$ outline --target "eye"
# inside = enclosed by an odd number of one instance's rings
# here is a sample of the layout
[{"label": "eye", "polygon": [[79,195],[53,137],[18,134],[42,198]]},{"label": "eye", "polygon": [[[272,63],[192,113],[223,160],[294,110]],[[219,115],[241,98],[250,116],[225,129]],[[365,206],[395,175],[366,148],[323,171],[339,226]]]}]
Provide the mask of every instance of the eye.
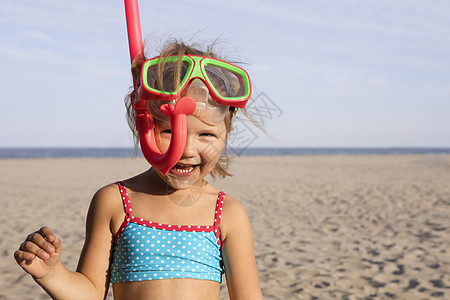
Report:
[{"label": "eye", "polygon": [[207,137],[215,137],[216,135],[210,132],[203,132],[205,133],[201,133],[200,136]]},{"label": "eye", "polygon": [[171,134],[171,129],[164,129],[166,130],[162,130],[161,133],[170,134]]}]

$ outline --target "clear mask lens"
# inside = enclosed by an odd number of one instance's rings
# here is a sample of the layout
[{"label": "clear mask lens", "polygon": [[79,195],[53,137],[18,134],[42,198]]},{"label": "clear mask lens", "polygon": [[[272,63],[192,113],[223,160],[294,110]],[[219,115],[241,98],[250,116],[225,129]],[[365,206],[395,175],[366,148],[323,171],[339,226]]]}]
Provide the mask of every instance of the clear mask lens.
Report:
[{"label": "clear mask lens", "polygon": [[[169,93],[174,93],[177,89],[177,85],[174,83],[180,83],[184,79],[189,68],[189,64],[186,62],[182,62],[180,66],[178,66],[177,62],[165,62],[163,66],[160,71],[159,65],[154,65],[150,66],[147,70],[146,77],[146,81],[149,87],[162,91]],[[158,81],[158,74],[162,75]]]},{"label": "clear mask lens", "polygon": [[245,87],[243,84],[243,77],[239,74],[227,69],[217,66],[210,64],[205,64],[205,71],[208,78],[211,83],[215,88],[219,95],[223,97],[242,97],[245,93]]}]

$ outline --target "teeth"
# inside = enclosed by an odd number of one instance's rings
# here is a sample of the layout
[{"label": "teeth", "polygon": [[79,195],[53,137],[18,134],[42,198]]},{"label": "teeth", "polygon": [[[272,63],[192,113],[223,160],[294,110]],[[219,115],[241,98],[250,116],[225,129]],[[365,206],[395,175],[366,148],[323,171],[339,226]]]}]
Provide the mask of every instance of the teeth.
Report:
[{"label": "teeth", "polygon": [[189,165],[178,164],[177,166],[181,167],[183,168],[177,168],[175,165],[174,169],[176,172],[183,173],[188,173],[194,170],[194,167]]}]

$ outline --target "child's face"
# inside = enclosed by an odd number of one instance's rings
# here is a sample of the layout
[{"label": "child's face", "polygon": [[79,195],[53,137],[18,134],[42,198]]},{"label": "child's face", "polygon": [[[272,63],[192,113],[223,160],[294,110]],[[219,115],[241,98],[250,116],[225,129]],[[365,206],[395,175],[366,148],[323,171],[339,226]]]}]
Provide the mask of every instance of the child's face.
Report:
[{"label": "child's face", "polygon": [[[224,143],[226,136],[226,131],[225,122],[221,122],[217,125],[212,125],[205,123],[201,117],[195,114],[187,116],[187,137],[186,146],[182,156],[178,163],[171,169],[167,175],[163,175],[158,171],[159,176],[170,186],[175,190],[185,189],[196,186],[201,186],[204,178],[213,170],[219,159]],[[161,152],[165,153],[169,147],[171,136],[171,130],[170,121],[160,121],[155,119],[156,126],[155,131],[156,141]]]}]

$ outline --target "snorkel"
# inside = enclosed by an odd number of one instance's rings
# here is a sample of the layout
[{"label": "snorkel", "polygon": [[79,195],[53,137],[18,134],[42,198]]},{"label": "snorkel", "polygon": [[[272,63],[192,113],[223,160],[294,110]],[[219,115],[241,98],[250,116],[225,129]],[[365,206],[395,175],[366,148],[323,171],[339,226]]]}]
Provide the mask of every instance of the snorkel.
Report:
[{"label": "snorkel", "polygon": [[[155,126],[153,117],[148,110],[148,103],[149,99],[145,99],[140,91],[139,81],[133,78],[134,89],[131,102],[136,114],[136,126],[138,131],[142,153],[147,161],[165,175],[169,172],[172,167],[179,161],[185,149],[187,134],[186,116],[191,114],[195,111],[196,105],[195,101],[189,97],[182,97],[174,104],[163,104],[160,108],[162,114],[170,118],[171,128],[171,139],[169,147],[165,153],[161,153],[157,145],[154,132]],[[144,55],[138,4],[138,0],[124,0],[128,35],[131,64],[135,59],[140,57],[144,60]]]},{"label": "snorkel", "polygon": [[[155,168],[165,175],[178,163],[184,153],[187,137],[187,116],[195,113],[195,117],[200,118],[206,123],[210,122],[216,125],[223,121],[230,106],[244,108],[251,95],[251,86],[250,79],[246,71],[240,67],[214,57],[186,54],[181,56],[171,55],[151,58],[144,61],[144,54],[138,4],[138,0],[124,0],[130,53],[131,64],[136,61],[142,62],[139,76],[133,76],[133,85],[134,89],[131,95],[131,104],[136,114],[135,120],[142,152],[146,160]],[[165,153],[161,153],[155,138],[155,118],[159,120],[168,118],[170,122],[171,136],[169,147]],[[171,82],[165,82],[166,78],[176,78]]]}]

